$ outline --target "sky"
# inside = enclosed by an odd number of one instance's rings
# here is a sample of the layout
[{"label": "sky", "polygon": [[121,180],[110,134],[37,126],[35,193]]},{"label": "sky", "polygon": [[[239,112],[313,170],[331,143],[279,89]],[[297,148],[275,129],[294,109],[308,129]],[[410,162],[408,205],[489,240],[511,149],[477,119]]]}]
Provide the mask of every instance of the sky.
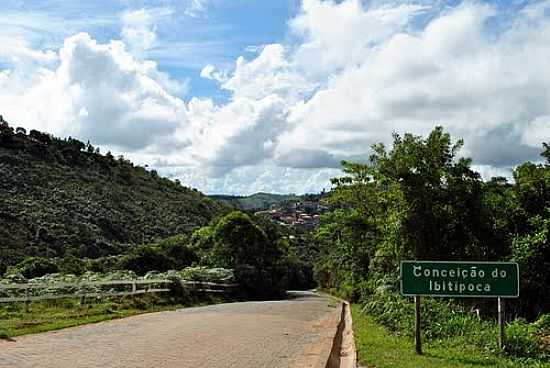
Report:
[{"label": "sky", "polygon": [[73,137],[119,154],[206,193],[248,194],[260,191],[279,193],[308,193],[330,188],[330,178],[341,175],[340,160],[365,162],[374,143],[391,144],[392,132],[425,135],[438,125],[466,143],[460,154],[473,159],[474,168],[486,179],[496,175],[510,177],[513,168],[524,161],[540,161],[541,144],[550,140],[550,1],[500,0],[488,1],[396,0],[111,0],[107,1],[39,0],[3,0],[0,4],[0,114],[14,126],[45,131],[61,137]]}]

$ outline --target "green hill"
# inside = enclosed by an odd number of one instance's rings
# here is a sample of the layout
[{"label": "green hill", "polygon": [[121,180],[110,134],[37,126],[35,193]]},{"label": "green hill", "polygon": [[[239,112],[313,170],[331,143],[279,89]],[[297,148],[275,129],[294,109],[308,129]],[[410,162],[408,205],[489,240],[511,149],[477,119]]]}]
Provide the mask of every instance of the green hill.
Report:
[{"label": "green hill", "polygon": [[5,121],[0,119],[0,275],[8,265],[14,264],[29,256],[60,257],[66,255],[94,258],[122,252],[131,245],[177,234],[189,234],[195,229],[206,224],[213,218],[228,211],[228,207],[207,197],[195,189],[187,188],[168,179],[159,177],[157,173],[135,165],[122,157],[115,158],[109,153],[102,155],[97,148],[71,138],[61,139],[33,130],[28,135],[23,128],[12,129]]},{"label": "green hill", "polygon": [[260,192],[247,196],[216,195],[211,195],[210,198],[223,202],[235,208],[243,210],[256,211],[268,209],[273,205],[279,206],[287,202],[310,201],[318,201],[322,194],[307,194],[303,195],[287,194],[276,194]]}]

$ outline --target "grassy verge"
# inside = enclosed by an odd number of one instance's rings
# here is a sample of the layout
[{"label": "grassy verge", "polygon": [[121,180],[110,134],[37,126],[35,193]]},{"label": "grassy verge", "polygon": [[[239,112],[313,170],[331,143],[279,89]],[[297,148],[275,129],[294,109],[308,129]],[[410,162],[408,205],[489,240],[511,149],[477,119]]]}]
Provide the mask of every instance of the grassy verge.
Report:
[{"label": "grassy verge", "polygon": [[359,360],[362,365],[371,368],[398,367],[402,368],[431,367],[445,368],[450,367],[517,367],[550,368],[550,363],[543,363],[535,361],[521,360],[512,360],[507,358],[479,352],[461,344],[460,340],[447,339],[436,344],[424,345],[424,355],[420,356],[414,353],[414,342],[408,337],[394,335],[375,322],[373,318],[361,312],[359,305],[352,305],[354,331]]},{"label": "grassy verge", "polygon": [[71,299],[44,301],[29,304],[28,311],[23,303],[17,303],[0,305],[0,338],[7,339],[22,335],[48,331],[86,324],[126,317],[139,314],[177,309],[188,306],[193,306],[223,302],[222,298],[212,298],[197,300],[192,302],[184,303],[174,298],[158,295],[149,294],[140,296],[109,298],[93,300],[81,305],[79,299]]}]

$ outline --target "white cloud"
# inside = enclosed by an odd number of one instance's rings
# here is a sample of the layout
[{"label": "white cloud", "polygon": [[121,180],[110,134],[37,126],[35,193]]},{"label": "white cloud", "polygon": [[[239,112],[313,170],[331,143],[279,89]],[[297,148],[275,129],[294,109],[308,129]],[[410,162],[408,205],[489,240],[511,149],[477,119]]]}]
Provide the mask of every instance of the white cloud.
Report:
[{"label": "white cloud", "polygon": [[[395,20],[392,36],[378,39],[378,43],[370,46],[364,56],[357,61],[352,51],[344,54],[351,58],[339,71],[331,73],[326,85],[310,99],[294,107],[289,119],[294,128],[280,137],[277,152],[286,152],[308,148],[314,141],[316,149],[338,155],[355,155],[367,151],[370,144],[380,141],[389,142],[392,131],[425,134],[437,124],[443,125],[454,134],[466,139],[466,150],[479,164],[512,166],[526,159],[536,158],[536,150],[521,143],[522,132],[528,128],[528,122],[540,115],[547,115],[549,108],[547,102],[550,97],[550,80],[545,72],[544,55],[550,53],[549,41],[550,22],[544,17],[534,22],[517,18],[512,27],[496,37],[489,37],[485,21],[495,14],[495,10],[485,5],[473,3],[465,3],[434,18],[424,29],[414,32],[403,31],[405,22],[413,13],[401,13],[402,21]],[[354,0],[339,4],[313,2],[314,6],[354,8],[355,18],[367,17],[369,12],[395,14],[395,9],[362,9]],[[529,144],[533,147],[540,146],[541,135]],[[538,130],[548,123],[538,122],[534,126]],[[349,44],[347,50],[355,50]]]},{"label": "white cloud", "polygon": [[406,27],[412,17],[426,8],[422,6],[405,4],[391,7],[387,6],[371,9],[365,9],[360,0],[349,0],[338,3],[332,1],[304,0],[301,13],[289,22],[291,30],[302,40],[294,56],[298,66],[302,66],[305,73],[326,72],[332,72],[351,65],[360,64],[364,62],[372,46],[378,44]]},{"label": "white cloud", "polygon": [[151,49],[155,44],[157,40],[156,30],[157,22],[167,18],[173,14],[173,10],[169,8],[153,8],[147,9],[144,8],[136,10],[126,11],[121,15],[122,24],[121,35],[122,39],[129,48],[140,55],[146,50]]},{"label": "white cloud", "polygon": [[[436,125],[442,125],[454,135],[466,139],[464,153],[472,156],[477,167],[486,178],[492,175],[509,175],[511,166],[528,159],[538,159],[539,144],[550,139],[550,76],[547,72],[547,59],[550,54],[550,19],[546,14],[550,1],[529,5],[508,19],[502,19],[498,9],[480,2],[466,2],[457,6],[443,8],[398,3],[365,6],[360,0],[329,1],[304,0],[301,11],[288,23],[293,44],[266,44],[250,59],[239,57],[231,71],[212,64],[202,65],[200,76],[217,82],[230,96],[225,103],[217,103],[211,98],[189,97],[186,102],[176,96],[185,86],[159,71],[156,62],[149,60],[158,48],[155,24],[171,12],[148,9],[137,10],[123,14],[122,40],[100,43],[84,33],[69,37],[59,51],[35,50],[28,43],[22,46],[46,61],[32,66],[33,74],[21,62],[0,73],[0,105],[5,116],[28,127],[39,128],[62,135],[69,134],[126,152],[138,161],[153,163],[161,173],[178,177],[184,182],[209,192],[251,193],[255,191],[298,192],[312,191],[326,187],[331,176],[339,174],[338,163],[340,159],[365,159],[373,142],[390,142],[393,131],[426,134]],[[206,1],[188,2],[189,15],[197,16],[206,10]],[[494,26],[505,21],[506,27]]]},{"label": "white cloud", "polygon": [[186,0],[187,2],[187,6],[185,10],[185,14],[191,17],[195,18],[200,16],[204,14],[207,10],[208,5],[210,1],[211,0]]},{"label": "white cloud", "polygon": [[218,70],[215,66],[211,64],[207,64],[207,65],[203,67],[199,75],[203,78],[218,81],[216,82],[222,83],[226,82],[228,78],[227,71],[222,71]]},{"label": "white cloud", "polygon": [[522,143],[532,147],[540,148],[542,142],[550,142],[550,115],[537,116],[533,121],[532,121],[527,124],[526,128],[523,132],[522,137]]},{"label": "white cloud", "polygon": [[37,72],[34,78],[28,80],[15,72],[2,79],[0,103],[7,118],[30,128],[39,128],[63,136],[70,135],[84,139],[89,139],[97,144],[124,148],[128,150],[160,150],[159,143],[167,137],[175,147],[182,144],[177,137],[177,130],[185,121],[185,105],[182,101],[170,95],[156,79],[160,76],[154,63],[139,62],[126,51],[124,44],[118,41],[112,41],[108,44],[99,44],[87,34],[81,33],[66,39],[59,53],[60,64],[55,70],[42,69]]}]

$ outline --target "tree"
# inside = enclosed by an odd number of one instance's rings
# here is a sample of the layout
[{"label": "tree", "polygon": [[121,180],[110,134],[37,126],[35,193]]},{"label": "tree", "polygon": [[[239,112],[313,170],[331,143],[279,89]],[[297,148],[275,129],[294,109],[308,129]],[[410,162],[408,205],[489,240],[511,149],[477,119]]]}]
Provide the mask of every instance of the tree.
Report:
[{"label": "tree", "polygon": [[550,280],[550,228],[550,163],[549,159],[550,153],[549,145],[544,142],[541,156],[547,159],[547,164],[536,164],[527,162],[517,167],[513,173],[515,182],[513,188],[515,207],[511,232],[512,238],[512,257],[520,264],[521,274],[521,297],[518,308],[527,318],[536,318],[538,314],[550,311],[550,297],[546,291]]},{"label": "tree", "polygon": [[137,275],[143,275],[150,271],[166,271],[173,268],[170,259],[158,248],[151,245],[144,245],[133,248],[130,254],[124,256],[121,261],[120,266],[123,269],[134,271]]},{"label": "tree", "polygon": [[470,169],[471,160],[457,156],[463,141],[453,143],[449,134],[437,126],[426,138],[410,134],[400,135],[394,133],[392,147],[389,151],[383,144],[374,144],[372,156],[366,164],[346,162],[342,163],[345,176],[332,180],[333,188],[329,197],[331,212],[322,218],[322,225],[316,234],[321,247],[321,256],[316,268],[318,276],[324,285],[344,290],[347,297],[357,297],[357,289],[374,274],[379,278],[391,276],[393,284],[397,283],[397,273],[400,260],[406,258],[441,260],[493,259],[498,256],[491,249],[495,242],[484,200],[484,188],[479,174]]},{"label": "tree", "polygon": [[247,214],[239,211],[233,211],[220,219],[213,229],[212,239],[214,244],[211,249],[213,262],[218,266],[230,268],[244,265],[256,267],[266,267],[275,266],[280,260],[282,256],[282,251],[274,244],[270,242],[267,235],[262,228],[255,223]]},{"label": "tree", "polygon": [[213,221],[210,225],[199,230],[194,233],[192,239],[194,249],[203,248],[200,251],[202,263],[207,265],[234,269],[236,278],[240,285],[242,290],[247,297],[264,299],[285,292],[287,269],[285,254],[280,239],[271,238],[258,223],[245,213],[238,211],[234,211]]},{"label": "tree", "polygon": [[545,158],[548,165],[549,163],[550,165],[550,144],[548,143],[543,143],[543,151],[541,154],[541,156]]},{"label": "tree", "polygon": [[50,136],[47,134],[40,132],[36,130],[31,130],[29,134],[29,137],[34,140],[38,142],[46,145],[50,144],[52,140]]}]

